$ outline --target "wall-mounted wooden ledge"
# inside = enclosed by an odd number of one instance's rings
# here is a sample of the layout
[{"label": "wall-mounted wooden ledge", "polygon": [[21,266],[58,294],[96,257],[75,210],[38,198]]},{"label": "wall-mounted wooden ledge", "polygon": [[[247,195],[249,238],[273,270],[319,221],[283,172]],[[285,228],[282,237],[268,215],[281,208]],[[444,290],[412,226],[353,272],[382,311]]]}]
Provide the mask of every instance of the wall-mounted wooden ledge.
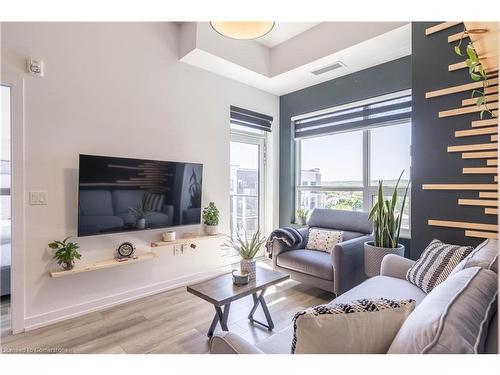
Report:
[{"label": "wall-mounted wooden ledge", "polygon": [[479,197],[482,198],[498,198],[498,192],[479,192]]},{"label": "wall-mounted wooden ledge", "polygon": [[[475,105],[477,104],[478,97],[474,97],[474,98],[463,99],[462,102],[462,106]],[[498,93],[496,93],[494,94],[486,95],[485,98],[487,103],[491,102],[498,101]]]},{"label": "wall-mounted wooden ledge", "polygon": [[[432,91],[426,93],[425,96],[427,98],[431,98],[460,92],[467,91],[480,88],[483,88],[483,84],[482,80],[477,82],[474,82],[466,84],[451,87]],[[487,94],[492,93],[494,89],[494,92],[498,92],[498,86],[493,86],[498,84],[498,78],[488,79],[488,88],[492,88],[492,90],[488,91],[487,90]]]},{"label": "wall-mounted wooden ledge", "polygon": [[464,22],[457,22],[447,21],[449,22],[444,22],[428,28],[425,31],[425,35],[430,35],[435,33],[449,28],[462,23]]},{"label": "wall-mounted wooden ledge", "polygon": [[497,233],[489,232],[476,231],[466,230],[465,232],[465,236],[469,237],[482,238],[496,239],[498,238],[498,234]]},{"label": "wall-mounted wooden ledge", "polygon": [[138,254],[136,259],[129,259],[125,261],[119,261],[115,259],[110,259],[102,261],[92,263],[85,265],[80,266],[76,266],[70,270],[58,270],[49,272],[50,277],[54,278],[72,275],[75,274],[87,272],[94,271],[102,269],[124,266],[151,259],[157,256],[154,252],[147,252],[146,253]]},{"label": "wall-mounted wooden ledge", "polygon": [[468,152],[462,153],[462,159],[468,159],[487,158],[497,158],[498,154],[498,151],[485,151],[483,152]]},{"label": "wall-mounted wooden ledge", "polygon": [[498,184],[423,184],[422,187],[423,190],[467,190],[478,191],[482,190],[493,191],[498,191]]},{"label": "wall-mounted wooden ledge", "polygon": [[496,174],[498,173],[498,169],[495,167],[469,167],[467,168],[463,168],[463,174]]},{"label": "wall-mounted wooden ledge", "polygon": [[453,34],[449,36],[448,37],[448,42],[451,43],[452,43],[461,39],[465,39],[469,38],[469,36],[466,32],[462,31],[461,32]]},{"label": "wall-mounted wooden ledge", "polygon": [[498,149],[498,144],[496,143],[485,143],[483,144],[474,144],[466,145],[452,146],[448,146],[447,151],[450,152],[457,152],[470,151],[489,150]]},{"label": "wall-mounted wooden ledge", "polygon": [[495,224],[472,223],[468,222],[446,221],[429,219],[428,221],[428,225],[452,228],[458,228],[476,230],[481,230],[497,232],[499,226]]},{"label": "wall-mounted wooden ledge", "polygon": [[172,245],[189,243],[190,242],[194,242],[202,240],[212,239],[224,237],[228,237],[225,234],[219,233],[215,235],[207,235],[193,236],[177,239],[173,241],[163,241],[151,242],[151,247],[172,246]]},{"label": "wall-mounted wooden ledge", "polygon": [[490,166],[498,166],[498,159],[488,159],[487,161],[487,165]]},{"label": "wall-mounted wooden ledge", "polygon": [[498,125],[498,118],[492,118],[490,119],[480,120],[476,120],[471,122],[471,126],[474,128],[479,127],[489,126],[494,125]]},{"label": "wall-mounted wooden ledge", "polygon": [[460,205],[473,206],[494,207],[498,207],[498,200],[494,200],[468,199],[458,199],[458,204]]},{"label": "wall-mounted wooden ledge", "polygon": [[455,137],[462,137],[475,136],[491,134],[497,134],[498,132],[498,128],[499,127],[496,126],[492,127],[488,127],[473,129],[469,129],[465,130],[455,131]]},{"label": "wall-mounted wooden ledge", "polygon": [[489,207],[485,208],[485,214],[490,215],[498,215],[498,208],[487,208]]},{"label": "wall-mounted wooden ledge", "polygon": [[475,105],[459,108],[449,110],[441,111],[438,114],[438,118],[442,118],[460,115],[471,113],[479,112],[488,110],[497,109],[498,107],[498,102],[494,102],[490,103],[484,104],[480,106]]}]

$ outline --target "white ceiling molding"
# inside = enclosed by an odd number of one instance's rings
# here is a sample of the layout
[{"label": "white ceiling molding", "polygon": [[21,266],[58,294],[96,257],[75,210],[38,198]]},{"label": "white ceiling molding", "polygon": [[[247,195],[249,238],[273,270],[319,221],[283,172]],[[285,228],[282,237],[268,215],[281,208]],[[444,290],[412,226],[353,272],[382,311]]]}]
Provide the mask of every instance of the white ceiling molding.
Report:
[{"label": "white ceiling molding", "polygon": [[[258,41],[241,41],[223,37],[213,30],[207,22],[186,22],[181,25],[180,60],[184,62],[277,95],[281,95],[364,69],[411,54],[411,29],[409,23],[385,22],[327,22],[312,26],[300,34],[293,36],[297,29],[289,31],[290,38],[270,48]],[[311,73],[339,62],[345,66],[317,75]],[[285,38],[283,33],[269,45]]]}]

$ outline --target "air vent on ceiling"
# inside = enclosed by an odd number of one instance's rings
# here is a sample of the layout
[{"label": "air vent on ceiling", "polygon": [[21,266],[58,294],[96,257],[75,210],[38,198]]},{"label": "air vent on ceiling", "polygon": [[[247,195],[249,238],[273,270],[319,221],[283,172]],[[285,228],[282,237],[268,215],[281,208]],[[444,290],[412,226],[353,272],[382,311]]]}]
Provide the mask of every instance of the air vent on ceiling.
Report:
[{"label": "air vent on ceiling", "polygon": [[338,69],[345,66],[346,65],[339,61],[327,66],[311,72],[311,73],[316,75],[320,75],[333,70]]}]

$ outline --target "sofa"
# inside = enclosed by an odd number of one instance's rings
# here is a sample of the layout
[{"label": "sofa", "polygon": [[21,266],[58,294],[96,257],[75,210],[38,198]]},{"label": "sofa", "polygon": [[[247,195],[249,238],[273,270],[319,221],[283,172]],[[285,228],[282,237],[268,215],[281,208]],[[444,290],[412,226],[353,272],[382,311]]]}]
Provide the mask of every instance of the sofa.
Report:
[{"label": "sofa", "polygon": [[[457,290],[456,280],[460,281],[461,276],[480,271],[487,273],[490,278],[489,288],[494,290],[490,294],[496,293],[487,310],[488,314],[483,319],[485,329],[483,353],[498,353],[498,318],[497,314],[498,278],[498,240],[486,240],[475,249],[471,255],[455,268],[447,279],[428,294],[406,280],[406,273],[415,262],[411,260],[392,254],[387,255],[383,258],[380,276],[373,277],[334,299],[330,304],[347,303],[354,300],[384,298],[395,300],[413,299],[417,306],[405,321],[394,339],[400,342],[396,346],[394,341],[388,353],[418,353],[425,352],[412,347],[420,344],[415,336],[415,332],[426,340],[443,340],[449,344],[433,349],[442,353],[460,353],[467,352],[461,346],[469,334],[470,326],[466,321],[468,316],[477,316],[475,307],[487,301],[482,301],[485,285],[474,285],[475,279],[464,287],[460,286]],[[247,342],[232,332],[216,332],[210,341],[210,351],[214,354],[290,354],[294,328],[290,326],[276,333],[255,346]],[[445,319],[450,319],[458,332],[442,326]],[[441,303],[442,295],[452,294],[451,303]],[[326,340],[336,340],[335,332],[324,332]],[[413,336],[405,332],[413,329]],[[479,333],[483,329],[482,325],[478,328]],[[429,321],[430,317],[435,317],[434,321]]]},{"label": "sofa", "polygon": [[[275,239],[272,245],[272,253],[273,269],[287,273],[293,279],[339,295],[359,284],[366,279],[364,268],[364,242],[372,240],[372,222],[368,218],[368,213],[351,211],[328,209],[315,209],[311,214],[306,226],[298,229],[304,240],[293,246],[288,246],[282,241]],[[343,241],[335,245],[331,253],[305,249],[310,228],[316,228],[343,231]]]},{"label": "sofa", "polygon": [[[79,234],[82,235],[122,229],[127,226],[133,226],[136,221],[129,208],[135,208],[143,199],[145,192],[144,190],[103,190],[81,190],[79,194]],[[151,212],[146,218],[146,227],[150,226],[167,227],[172,225],[174,211],[172,205],[163,205],[160,211]]]}]

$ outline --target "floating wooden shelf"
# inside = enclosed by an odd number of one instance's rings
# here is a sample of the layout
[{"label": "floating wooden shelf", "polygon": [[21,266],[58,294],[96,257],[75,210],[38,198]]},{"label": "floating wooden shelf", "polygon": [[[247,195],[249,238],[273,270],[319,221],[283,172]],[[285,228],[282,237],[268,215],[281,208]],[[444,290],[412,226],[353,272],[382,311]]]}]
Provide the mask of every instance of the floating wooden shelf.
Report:
[{"label": "floating wooden shelf", "polygon": [[[498,69],[499,51],[499,31],[500,24],[497,22],[464,22],[465,27],[468,32],[469,37],[484,69]],[[474,33],[473,31],[480,29],[487,30],[483,33]]]},{"label": "floating wooden shelf", "polygon": [[466,230],[465,232],[465,236],[469,237],[484,238],[496,239],[498,238],[498,234],[497,233],[489,232],[476,231]]},{"label": "floating wooden shelf", "polygon": [[456,63],[452,64],[451,63],[448,67],[448,71],[453,71],[461,69],[468,67],[467,66],[465,61],[464,61]]},{"label": "floating wooden shelf", "polygon": [[490,150],[497,149],[499,144],[495,143],[486,143],[484,144],[472,144],[468,145],[450,146],[447,149],[448,152],[458,152],[469,151]]},{"label": "floating wooden shelf", "polygon": [[487,158],[497,158],[498,154],[498,151],[486,151],[484,152],[470,152],[462,153],[462,159],[468,159]]},{"label": "floating wooden shelf", "polygon": [[479,197],[482,198],[498,198],[498,192],[479,192]]},{"label": "floating wooden shelf", "polygon": [[480,230],[491,231],[496,232],[498,229],[498,225],[494,224],[486,224],[478,223],[462,222],[450,221],[436,220],[428,219],[428,225],[435,226],[454,228],[470,229],[475,230]]},{"label": "floating wooden shelf", "polygon": [[461,137],[474,136],[492,134],[497,134],[498,132],[498,127],[485,127],[483,128],[471,129],[465,130],[455,131],[455,137]]},{"label": "floating wooden shelf", "polygon": [[457,41],[461,39],[465,39],[469,38],[468,34],[463,31],[460,32],[449,36],[448,37],[448,42],[451,43]]},{"label": "floating wooden shelf", "polygon": [[422,187],[423,190],[476,190],[478,191],[483,190],[487,190],[498,191],[498,184],[423,184]]},{"label": "floating wooden shelf", "polygon": [[212,235],[206,235],[194,236],[177,239],[173,241],[163,241],[151,242],[151,247],[171,246],[174,245],[179,244],[183,244],[189,242],[193,242],[202,240],[213,239],[217,238],[226,237],[226,235],[224,234],[218,233],[220,234]]},{"label": "floating wooden shelf", "polygon": [[498,118],[490,118],[492,119],[478,120],[472,121],[471,125],[473,128],[480,127],[495,125],[498,125]]},{"label": "floating wooden shelf", "polygon": [[494,167],[470,167],[468,168],[463,168],[463,174],[496,174],[498,173],[498,169]]},{"label": "floating wooden shelf", "polygon": [[498,208],[485,208],[485,214],[490,215],[498,215]]},{"label": "floating wooden shelf", "polygon": [[488,110],[497,109],[498,107],[498,102],[494,102],[492,103],[484,104],[480,106],[475,105],[459,108],[449,110],[441,111],[438,113],[438,117],[441,118],[454,116],[484,111]]},{"label": "floating wooden shelf", "polygon": [[459,199],[458,202],[459,205],[475,206],[492,207],[498,207],[498,200],[491,200],[471,199]]},{"label": "floating wooden shelf", "polygon": [[[478,82],[474,82],[466,84],[451,87],[428,92],[425,95],[426,98],[431,98],[451,94],[465,91],[469,91],[474,89],[483,88],[483,82],[479,81]],[[498,78],[495,78],[488,80],[488,88],[495,85],[498,85]],[[498,87],[495,87],[485,93],[488,94],[494,92],[498,92]]]},{"label": "floating wooden shelf", "polygon": [[148,253],[137,254],[137,259],[129,259],[125,261],[119,261],[115,259],[110,259],[96,262],[81,266],[77,266],[70,270],[65,270],[49,271],[50,277],[54,278],[66,276],[103,269],[122,266],[128,265],[154,258],[158,255],[152,252],[146,252]]},{"label": "floating wooden shelf", "polygon": [[459,24],[464,23],[462,22],[453,22],[447,21],[449,22],[444,22],[428,28],[425,31],[425,35],[430,35],[437,32],[441,31]]},{"label": "floating wooden shelf", "polygon": [[487,165],[490,166],[498,166],[498,159],[488,159],[487,161]]},{"label": "floating wooden shelf", "polygon": [[491,141],[493,142],[497,142],[498,140],[498,134],[495,134],[491,136]]},{"label": "floating wooden shelf", "polygon": [[[462,102],[462,106],[472,105],[476,105],[477,103],[478,97],[474,97],[474,98],[463,99]],[[485,98],[487,103],[491,102],[498,101],[498,93],[496,93],[494,94],[486,95]]]}]

